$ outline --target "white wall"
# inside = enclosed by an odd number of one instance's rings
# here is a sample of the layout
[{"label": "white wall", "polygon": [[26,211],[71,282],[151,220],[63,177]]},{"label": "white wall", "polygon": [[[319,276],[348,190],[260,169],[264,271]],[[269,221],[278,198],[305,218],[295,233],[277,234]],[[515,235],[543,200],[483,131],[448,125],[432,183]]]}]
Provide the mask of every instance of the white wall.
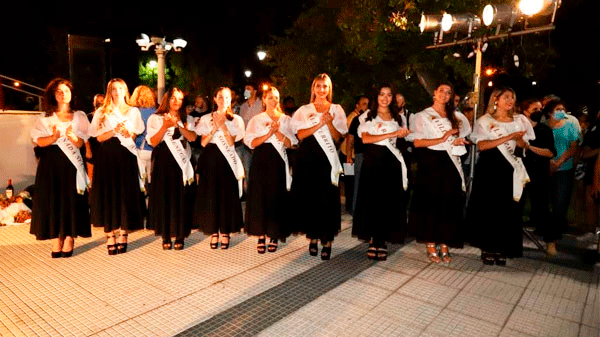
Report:
[{"label": "white wall", "polygon": [[37,161],[34,155],[33,146],[30,136],[30,131],[41,112],[33,111],[22,111],[0,110],[0,193],[4,193],[8,178],[12,179],[16,194],[17,192],[34,183]]}]

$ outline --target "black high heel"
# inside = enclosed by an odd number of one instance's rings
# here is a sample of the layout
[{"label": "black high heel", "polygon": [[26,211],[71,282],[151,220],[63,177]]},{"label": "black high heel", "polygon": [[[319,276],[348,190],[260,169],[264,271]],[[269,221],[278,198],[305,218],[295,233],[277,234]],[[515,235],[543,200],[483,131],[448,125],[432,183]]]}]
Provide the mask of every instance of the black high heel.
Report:
[{"label": "black high heel", "polygon": [[312,242],[312,240],[309,244],[309,254],[312,256],[317,256],[318,254],[318,243],[316,242]]},{"label": "black high heel", "polygon": [[60,251],[56,252],[52,251],[51,253],[51,257],[54,258],[58,258],[62,257],[62,253],[64,252]]},{"label": "black high heel", "polygon": [[377,248],[377,260],[382,261],[388,260],[387,259],[388,254],[387,250],[387,246],[385,245],[380,246],[382,247]]},{"label": "black high heel", "polygon": [[[221,249],[228,249],[230,244],[230,235],[228,234],[222,234]],[[223,242],[223,239],[226,239],[226,242]]]},{"label": "black high heel", "polygon": [[260,238],[258,239],[257,248],[257,252],[260,254],[264,254],[266,251],[266,238]]},{"label": "black high heel", "polygon": [[163,239],[162,245],[162,249],[165,250],[170,250],[172,247],[172,242],[169,237],[169,239]]},{"label": "black high heel", "polygon": [[376,259],[377,255],[377,249],[373,243],[370,243],[367,252],[367,257],[371,260],[372,260]]},{"label": "black high heel", "polygon": [[110,244],[109,246],[108,241],[111,239],[115,239],[115,235],[113,234],[114,235],[107,236],[107,247],[108,255],[115,255],[118,253],[116,244]]},{"label": "black high heel", "polygon": [[[116,244],[117,250],[117,252],[120,254],[126,253],[127,249],[127,247],[128,243],[126,242],[122,243],[118,243]],[[126,233],[119,236],[124,237],[127,241],[128,234]]]},{"label": "black high heel", "polygon": [[331,255],[331,246],[323,246],[321,252],[321,259],[324,260],[329,260]]},{"label": "black high heel", "polygon": [[493,265],[495,261],[495,260],[494,256],[491,253],[483,252],[481,253],[481,257],[483,264],[488,265]]},{"label": "black high heel", "polygon": [[499,266],[506,266],[507,261],[505,256],[501,254],[496,254],[495,257],[495,264]]},{"label": "black high heel", "polygon": [[219,235],[217,234],[212,234],[211,237],[210,244],[210,248],[213,249],[217,249],[219,244],[218,237],[219,239]]},{"label": "black high heel", "polygon": [[[70,251],[64,251],[60,252],[63,253],[60,255],[64,258],[68,258],[72,256],[73,255],[74,247],[74,240],[71,236],[70,239],[72,243],[71,246],[72,246]],[[63,243],[63,249],[64,247],[64,241]],[[67,241],[65,238],[65,242]]]},{"label": "black high heel", "polygon": [[175,240],[173,248],[175,250],[183,250],[184,246],[184,239],[182,238],[180,238]]},{"label": "black high heel", "polygon": [[268,247],[268,252],[276,252],[276,251],[278,247],[278,240],[276,239],[270,239],[270,241]]}]

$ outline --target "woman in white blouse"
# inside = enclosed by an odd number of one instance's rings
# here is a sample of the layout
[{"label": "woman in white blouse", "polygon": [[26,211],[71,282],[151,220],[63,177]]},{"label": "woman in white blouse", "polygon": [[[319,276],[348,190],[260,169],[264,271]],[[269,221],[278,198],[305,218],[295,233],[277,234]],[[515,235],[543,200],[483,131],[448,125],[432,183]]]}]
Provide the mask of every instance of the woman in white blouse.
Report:
[{"label": "woman in white blouse", "polygon": [[198,226],[201,231],[211,236],[210,247],[215,250],[219,244],[219,232],[221,235],[221,249],[228,249],[230,242],[230,234],[239,231],[243,226],[243,216],[240,198],[243,191],[242,186],[245,175],[243,166],[235,150],[235,142],[242,140],[244,136],[244,121],[239,115],[234,115],[231,106],[231,90],[225,86],[217,90],[213,98],[217,109],[211,113],[201,117],[196,126],[196,133],[201,136],[201,144],[204,148],[199,158],[197,171],[199,178],[193,214],[194,225]]},{"label": "woman in white blouse", "polygon": [[[291,186],[291,177],[286,149],[297,143],[296,139],[291,129],[291,118],[282,112],[279,99],[279,91],[274,87],[269,87],[263,94],[263,105],[265,110],[251,119],[248,124],[243,142],[253,151],[253,158],[249,172],[248,200],[246,206],[245,226],[247,234],[258,236],[257,252],[262,254],[266,251],[276,252],[279,241],[284,241],[289,234],[290,210],[289,190]],[[271,240],[266,248],[266,235]]]},{"label": "woman in white blouse", "polygon": [[418,241],[426,244],[427,254],[430,260],[435,263],[450,263],[449,247],[459,248],[463,246],[462,230],[464,222],[463,215],[465,196],[465,183],[460,158],[466,151],[464,145],[468,142],[464,139],[471,131],[470,124],[463,114],[455,110],[453,103],[453,90],[451,85],[445,83],[438,85],[433,95],[433,106],[411,116],[410,121],[411,134],[407,138],[413,141],[417,165],[416,180],[409,218],[409,231]]},{"label": "woman in white blouse", "polygon": [[403,155],[398,146],[398,142],[410,133],[400,114],[395,100],[396,96],[389,84],[381,85],[365,120],[361,122],[358,128],[358,134],[364,144],[363,154],[364,158],[361,170],[361,183],[358,188],[356,208],[354,212],[353,220],[352,235],[369,243],[367,254],[368,259],[387,260],[387,249],[386,242],[402,243],[406,237],[407,229],[406,209],[408,202],[408,196],[407,189],[408,185],[407,168]]},{"label": "woman in white blouse", "polygon": [[467,210],[467,218],[469,225],[470,244],[481,249],[481,257],[484,264],[506,265],[506,258],[522,257],[522,215],[518,205],[523,189],[529,178],[522,159],[515,154],[515,149],[528,147],[528,141],[535,139],[533,127],[524,115],[514,113],[516,96],[512,88],[502,87],[493,90],[485,114],[477,120],[470,138],[476,143],[479,151],[479,157],[475,170],[472,192]]},{"label": "woman in white blouse", "polygon": [[144,131],[145,127],[139,109],[128,105],[129,95],[126,83],[121,79],[113,79],[108,83],[104,106],[95,113],[90,128],[90,136],[96,137],[99,143],[98,150],[94,155],[95,165],[91,191],[91,221],[94,226],[103,226],[107,237],[107,248],[109,256],[127,252],[127,236],[129,231],[143,228],[143,219],[145,214],[144,187],[143,181],[144,171],[143,163],[138,159],[138,150],[134,141],[136,136]]},{"label": "woman in white blouse", "polygon": [[[184,240],[191,232],[191,212],[193,204],[194,169],[191,163],[191,149],[187,142],[192,142],[197,138],[193,117],[187,116],[184,109],[182,109],[184,94],[179,88],[173,88],[164,95],[161,104],[157,111],[148,118],[146,141],[153,147],[152,156],[151,182],[149,190],[149,201],[148,228],[154,229],[156,235],[162,237],[162,248],[166,250],[170,249],[181,250],[184,246]],[[175,238],[174,245],[171,238]]]},{"label": "woman in white blouse", "polygon": [[44,107],[45,115],[38,120],[31,132],[31,137],[36,147],[36,154],[39,158],[36,174],[35,185],[35,190],[30,233],[35,235],[38,240],[52,239],[51,258],[72,257],[75,237],[91,237],[91,232],[87,199],[87,188],[89,183],[80,149],[88,137],[87,133],[89,124],[87,117],[82,111],[72,111],[70,105],[72,94],[72,84],[67,80],[58,78],[51,81],[45,91]]},{"label": "woman in white blouse", "polygon": [[341,228],[340,197],[338,183],[342,168],[337,151],[336,143],[348,131],[345,113],[340,105],[332,103],[332,82],[328,75],[320,74],[313,81],[311,88],[311,103],[300,107],[294,114],[292,118],[292,128],[300,142],[296,157],[291,191],[292,195],[292,203],[296,210],[292,213],[295,223],[295,230],[304,233],[310,241],[309,248],[310,255],[316,256],[318,252],[318,239],[322,244],[321,258],[326,261],[330,258],[333,239]]}]

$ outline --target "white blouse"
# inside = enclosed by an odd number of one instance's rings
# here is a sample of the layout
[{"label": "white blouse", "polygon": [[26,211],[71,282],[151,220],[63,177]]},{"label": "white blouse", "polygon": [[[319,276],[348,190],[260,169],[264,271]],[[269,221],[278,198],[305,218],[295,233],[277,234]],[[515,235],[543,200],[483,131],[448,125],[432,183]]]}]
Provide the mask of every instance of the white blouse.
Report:
[{"label": "white blouse", "polygon": [[[315,125],[314,120],[320,121],[322,113],[316,111],[315,104],[311,103],[302,106],[293,114],[291,127],[294,134],[297,134],[299,130],[308,129]],[[331,104],[329,111],[333,116],[334,118],[332,123],[336,130],[343,135],[348,132],[348,127],[346,121],[346,116],[342,107],[338,104]],[[328,128],[324,129],[329,132]]]},{"label": "white blouse", "polygon": [[73,112],[73,119],[70,121],[60,121],[55,112],[49,117],[42,116],[35,122],[33,129],[29,132],[33,142],[36,143],[39,138],[44,137],[51,136],[53,126],[55,126],[60,133],[60,137],[66,137],[66,129],[70,126],[77,136],[85,141],[87,141],[89,137],[89,128],[90,124],[87,117],[83,111],[77,111]]},{"label": "white blouse", "polygon": [[[513,121],[509,122],[502,122],[496,121],[490,114],[485,114],[476,121],[474,129],[469,138],[475,143],[485,140],[494,140],[499,138],[496,135],[492,133],[490,129],[497,126],[500,128],[508,135],[514,132],[525,131],[524,140],[529,141],[535,139],[535,134],[532,126],[528,119],[524,115],[516,114],[513,117]],[[513,149],[516,144],[516,140],[510,140],[509,144]],[[484,121],[491,122],[493,123],[484,123]]]},{"label": "white blouse", "polygon": [[[225,124],[229,132],[234,139],[234,142],[241,141],[244,137],[245,129],[243,119],[239,115],[233,114],[233,120],[226,119]],[[199,121],[197,121],[195,131],[199,136],[211,134],[210,133],[213,127],[213,123],[212,112],[211,114],[207,114],[201,117]],[[212,137],[209,143],[216,143],[215,137]],[[221,133],[223,132],[220,127],[215,133]]]},{"label": "white blouse", "polygon": [[358,129],[358,135],[361,139],[365,132],[371,135],[380,135],[398,131],[400,127],[396,120],[392,119],[392,120],[387,121],[383,119],[378,115],[370,121],[365,120],[361,120]]},{"label": "white blouse", "polygon": [[[152,114],[148,119],[147,123],[147,127],[146,140],[148,144],[152,144],[151,143],[150,139],[156,135],[162,126],[164,117],[163,115]],[[187,123],[186,128],[187,130],[195,132],[194,118],[190,116],[187,116]],[[181,135],[178,139],[181,139],[185,136]],[[168,128],[174,130],[175,126]]]},{"label": "white blouse", "polygon": [[[444,127],[445,131],[451,130],[452,126],[450,120],[444,117],[441,117],[437,111],[431,107],[429,107],[424,110],[410,116],[409,124],[409,128],[411,132],[406,138],[407,140],[412,141],[419,139],[433,139],[440,138],[439,131],[430,121],[435,119],[439,119]],[[471,127],[467,118],[460,112],[456,110],[455,115],[459,122],[459,131],[458,138],[463,138],[467,136],[471,133]],[[427,147],[432,150],[445,151],[446,149],[445,144],[442,143]]]},{"label": "white blouse", "polygon": [[[254,139],[264,136],[269,133],[270,126],[273,121],[269,115],[265,111],[251,118],[247,126],[244,138],[244,142],[249,148],[254,149],[251,145]],[[278,118],[279,126],[279,131],[291,141],[292,145],[299,143],[293,132],[291,127],[292,121],[291,117],[283,114]],[[272,143],[275,138],[275,134],[265,141],[265,143]]]},{"label": "white blouse", "polygon": [[118,124],[117,120],[123,119],[125,122],[125,126],[128,131],[137,135],[142,134],[145,129],[144,122],[141,116],[140,110],[135,107],[131,107],[124,115],[119,111],[118,107],[114,107],[111,114],[105,118],[102,124],[100,122],[101,117],[104,115],[103,109],[100,109],[95,113],[90,126],[90,131],[89,133],[91,137],[96,137],[114,129]]}]

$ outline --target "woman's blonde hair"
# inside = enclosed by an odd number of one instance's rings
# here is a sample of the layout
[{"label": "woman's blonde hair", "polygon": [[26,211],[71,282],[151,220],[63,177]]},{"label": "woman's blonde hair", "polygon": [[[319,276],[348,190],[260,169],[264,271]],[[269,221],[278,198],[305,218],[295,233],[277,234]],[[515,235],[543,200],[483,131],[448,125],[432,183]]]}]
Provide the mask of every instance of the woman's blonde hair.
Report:
[{"label": "woman's blonde hair", "polygon": [[131,105],[140,108],[156,108],[156,100],[155,95],[151,88],[145,85],[140,85],[136,87],[129,101]]},{"label": "woman's blonde hair", "polygon": [[317,82],[322,81],[326,83],[324,84],[327,84],[329,88],[329,92],[327,96],[327,99],[331,104],[332,100],[333,85],[330,78],[327,74],[323,73],[318,75],[314,78],[314,79],[311,86],[311,95],[310,102],[312,103],[316,100],[315,87]]},{"label": "woman's blonde hair", "polygon": [[[511,92],[516,101],[516,95],[515,91],[511,88],[507,87],[499,87],[494,89],[491,95],[485,112],[493,117],[495,117],[497,110],[497,101],[500,96],[507,92]],[[515,114],[516,104],[512,109],[508,111],[508,114],[511,118]]]},{"label": "woman's blonde hair", "polygon": [[102,109],[103,114],[100,121],[103,123],[105,116],[112,114],[113,105],[112,90],[115,85],[123,85],[126,91],[125,98],[125,104],[124,108],[128,110],[130,106],[128,102],[129,102],[129,93],[127,85],[124,80],[119,78],[115,78],[110,80],[107,86],[104,103]]},{"label": "woman's blonde hair", "polygon": [[[266,106],[265,101],[268,93],[274,94],[280,95],[278,89],[272,86],[269,86],[268,89],[264,90],[263,93],[262,97],[263,103],[263,111],[266,111]],[[283,113],[279,100],[278,103],[274,110],[280,113]]]}]

